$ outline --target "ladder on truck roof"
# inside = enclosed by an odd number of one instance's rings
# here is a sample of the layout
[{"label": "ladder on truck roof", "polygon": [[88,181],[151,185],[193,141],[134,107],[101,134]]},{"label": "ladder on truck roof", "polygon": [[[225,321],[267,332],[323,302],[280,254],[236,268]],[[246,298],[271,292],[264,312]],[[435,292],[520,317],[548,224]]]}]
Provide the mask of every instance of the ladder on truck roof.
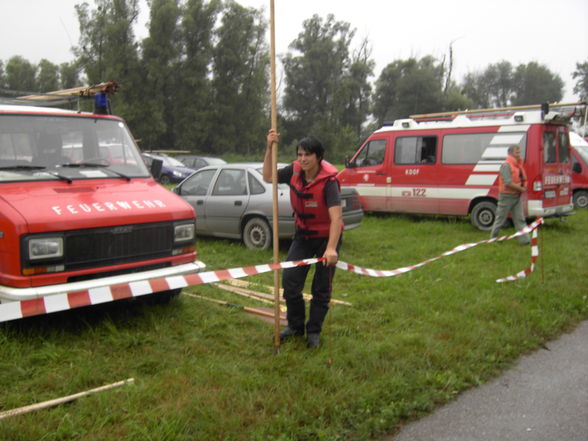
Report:
[{"label": "ladder on truck roof", "polygon": [[576,115],[579,106],[581,112],[582,106],[584,109],[584,119],[586,114],[586,102],[577,102],[573,103],[548,103],[532,105],[516,106],[467,110],[451,111],[435,113],[410,115],[410,118],[418,122],[431,121],[451,121],[461,114],[471,119],[480,118],[506,118],[512,116],[515,112],[534,111],[541,111],[547,116],[551,110],[556,109],[560,110],[560,116],[568,119]]},{"label": "ladder on truck roof", "polygon": [[17,99],[38,101],[46,101],[66,98],[67,97],[92,97],[101,92],[112,94],[119,90],[119,86],[114,80],[93,85],[60,90],[39,94],[34,94],[16,97]]},{"label": "ladder on truck roof", "polygon": [[[99,93],[103,93],[110,95],[115,93],[120,89],[118,83],[114,81],[109,81],[96,84],[42,93],[38,92],[31,92],[13,91],[1,89],[0,92],[11,95],[10,103],[25,104],[40,106],[48,106],[65,104],[74,101],[79,102],[79,98],[90,98],[94,97]],[[8,100],[4,97],[4,101]]]}]

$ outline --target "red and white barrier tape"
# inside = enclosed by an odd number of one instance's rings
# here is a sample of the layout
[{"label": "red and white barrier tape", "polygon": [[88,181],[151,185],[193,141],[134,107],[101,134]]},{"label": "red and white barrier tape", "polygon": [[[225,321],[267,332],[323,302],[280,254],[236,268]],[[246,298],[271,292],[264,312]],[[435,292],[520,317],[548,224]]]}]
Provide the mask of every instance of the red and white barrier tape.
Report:
[{"label": "red and white barrier tape", "polygon": [[460,245],[436,257],[432,258],[411,266],[389,270],[378,270],[362,268],[340,261],[337,263],[337,267],[346,271],[351,271],[363,275],[374,277],[391,277],[403,274],[445,257],[467,250],[481,244],[489,243],[508,240],[532,232],[533,234],[531,251],[532,259],[531,267],[528,268],[514,275],[503,278],[497,280],[498,283],[516,280],[525,277],[534,270],[536,259],[538,255],[537,236],[537,229],[539,225],[543,223],[543,218],[539,218],[535,222],[512,235],[493,238],[475,243],[469,243]]},{"label": "red and white barrier tape", "polygon": [[137,297],[148,294],[182,288],[194,285],[216,282],[229,279],[241,278],[274,270],[314,264],[321,260],[316,258],[297,261],[292,261],[275,264],[270,264],[188,274],[177,276],[163,277],[146,281],[131,282],[73,292],[62,293],[31,299],[0,304],[0,322],[15,320],[55,312],[104,303],[126,298]]},{"label": "red and white barrier tape", "polygon": [[[225,280],[241,278],[276,270],[315,264],[324,260],[323,257],[303,260],[252,266],[166,277],[143,281],[124,283],[103,287],[58,294],[37,298],[0,304],[0,322],[14,320],[44,314],[104,303],[125,298],[137,297],[148,294]],[[544,221],[541,217],[531,225],[512,235],[494,238],[475,243],[463,244],[438,256],[412,266],[390,270],[377,270],[358,267],[342,261],[337,262],[337,267],[343,270],[373,277],[390,277],[408,272],[444,257],[469,249],[480,244],[506,240],[533,232],[532,247],[532,262],[531,267],[511,276],[496,280],[502,282],[517,280],[533,272],[538,253],[536,228]]]}]

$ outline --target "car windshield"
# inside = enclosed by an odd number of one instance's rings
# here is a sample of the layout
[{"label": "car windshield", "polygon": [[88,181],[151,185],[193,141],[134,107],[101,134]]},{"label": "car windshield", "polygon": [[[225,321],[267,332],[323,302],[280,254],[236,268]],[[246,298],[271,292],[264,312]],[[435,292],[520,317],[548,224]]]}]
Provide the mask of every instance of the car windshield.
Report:
[{"label": "car windshield", "polygon": [[0,181],[24,181],[65,179],[69,181],[80,179],[124,177],[148,177],[149,173],[128,130],[122,121],[114,119],[84,116],[26,115],[0,115]]},{"label": "car windshield", "polygon": [[160,156],[162,157],[157,157],[155,158],[162,159],[163,163],[163,165],[170,167],[180,167],[185,168],[186,166],[180,161],[172,157],[168,156]]}]

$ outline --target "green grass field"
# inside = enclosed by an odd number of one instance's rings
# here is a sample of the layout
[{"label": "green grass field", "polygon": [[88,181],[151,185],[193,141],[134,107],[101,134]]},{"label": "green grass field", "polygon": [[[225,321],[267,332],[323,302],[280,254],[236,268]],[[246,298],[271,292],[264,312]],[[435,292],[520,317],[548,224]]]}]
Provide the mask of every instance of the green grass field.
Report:
[{"label": "green grass field", "polygon": [[[217,440],[344,441],[376,440],[397,430],[400,425],[429,412],[469,388],[482,384],[513,364],[516,359],[588,318],[588,211],[584,210],[565,220],[549,219],[540,232],[541,252],[535,272],[525,279],[498,285],[495,279],[519,272],[530,265],[530,247],[522,247],[513,241],[478,246],[393,278],[372,278],[338,270],[334,284],[334,298],[353,303],[333,307],[327,317],[320,350],[307,350],[303,340],[285,343],[276,356],[273,344],[273,325],[234,308],[225,307],[183,295],[161,306],[135,301],[71,311],[0,325],[0,411],[45,401],[133,377],[135,383],[54,407],[0,421],[0,440]],[[369,215],[359,229],[345,233],[341,260],[366,268],[389,269],[413,265],[462,244],[486,239],[488,235],[473,228],[467,219],[397,215],[385,216]],[[234,241],[199,239],[199,256],[211,270],[272,262],[272,252],[253,252]],[[184,290],[252,307],[268,305],[227,293],[207,284]],[[273,275],[269,273],[247,278],[250,282],[272,285]]]}]

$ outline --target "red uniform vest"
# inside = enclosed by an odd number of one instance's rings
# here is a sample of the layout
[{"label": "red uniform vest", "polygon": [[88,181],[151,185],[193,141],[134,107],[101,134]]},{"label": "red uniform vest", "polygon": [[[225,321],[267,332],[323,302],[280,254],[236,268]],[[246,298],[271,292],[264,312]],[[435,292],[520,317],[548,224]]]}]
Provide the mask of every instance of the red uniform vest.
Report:
[{"label": "red uniform vest", "polygon": [[325,185],[330,180],[336,180],[336,175],[338,171],[335,167],[323,159],[320,163],[320,168],[319,172],[313,181],[304,185],[303,182],[303,172],[298,161],[293,161],[293,173],[290,182],[290,201],[295,214],[295,222],[297,231],[303,233],[306,238],[321,237],[329,237],[330,219],[325,198]]},{"label": "red uniform vest", "polygon": [[[505,163],[509,165],[511,171],[511,175],[512,183],[521,186],[526,186],[527,177],[523,165],[522,159],[517,160],[513,156],[509,155],[506,160]],[[503,181],[501,176],[499,176],[499,192],[502,193],[519,193],[519,192],[506,186]]]}]

